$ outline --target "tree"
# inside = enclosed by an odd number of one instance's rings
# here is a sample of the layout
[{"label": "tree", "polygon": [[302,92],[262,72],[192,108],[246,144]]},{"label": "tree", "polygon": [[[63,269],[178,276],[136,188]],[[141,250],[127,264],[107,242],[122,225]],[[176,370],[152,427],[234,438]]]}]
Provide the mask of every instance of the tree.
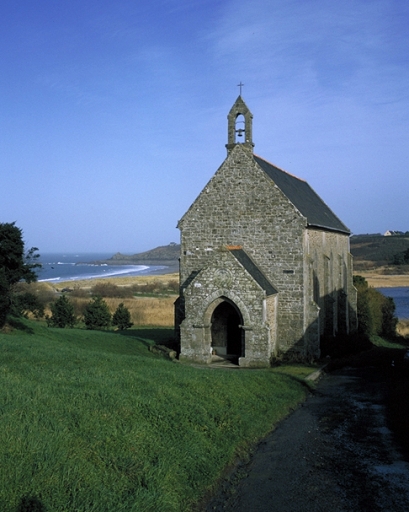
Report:
[{"label": "tree", "polygon": [[388,338],[392,338],[396,336],[396,330],[398,319],[395,315],[396,306],[393,298],[389,297],[385,297],[385,301],[382,305],[382,335]]},{"label": "tree", "polygon": [[68,299],[65,295],[61,295],[58,300],[51,304],[50,308],[53,316],[47,318],[47,323],[49,327],[57,327],[62,328],[69,327],[73,327],[75,324],[74,306]]},{"label": "tree", "polygon": [[25,254],[25,251],[22,230],[16,226],[14,222],[12,223],[0,223],[0,328],[4,325],[6,318],[12,307],[12,289],[15,284],[22,280],[29,283],[37,280],[36,268],[40,268],[41,264],[37,262],[39,256],[37,248],[33,247]]},{"label": "tree", "polygon": [[409,264],[409,248],[404,251],[398,253],[393,256],[392,260],[392,264],[397,265],[402,265]]},{"label": "tree", "polygon": [[129,310],[125,307],[123,303],[120,303],[117,308],[114,314],[112,319],[112,323],[113,325],[118,327],[119,330],[124,330],[130,328],[133,324],[130,320],[130,314]]},{"label": "tree", "polygon": [[84,315],[84,322],[87,329],[97,329],[106,328],[110,326],[111,320],[111,314],[108,307],[107,303],[103,300],[101,296],[96,296],[90,301],[85,310]]},{"label": "tree", "polygon": [[393,299],[385,296],[377,290],[368,286],[366,279],[361,276],[354,276],[354,284],[357,290],[358,333],[363,336],[369,338],[373,335],[383,336],[389,338],[396,336],[396,327],[398,320],[395,316],[395,305]]}]

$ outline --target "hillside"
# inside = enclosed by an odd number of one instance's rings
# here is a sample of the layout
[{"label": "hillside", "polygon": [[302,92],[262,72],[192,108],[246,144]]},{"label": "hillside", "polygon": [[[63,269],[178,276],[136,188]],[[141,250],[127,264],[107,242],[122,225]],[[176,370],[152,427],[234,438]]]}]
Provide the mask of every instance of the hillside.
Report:
[{"label": "hillside", "polygon": [[[392,264],[393,256],[409,248],[409,235],[387,236],[377,234],[375,235],[353,235],[350,240],[351,252],[354,258],[354,270],[367,270]],[[394,266],[396,273],[405,272],[404,266],[400,267]]]},{"label": "hillside", "polygon": [[125,332],[48,328],[44,323],[20,319],[11,333],[0,332],[1,361],[0,386],[2,392],[0,442],[0,510],[4,512],[41,511],[124,512],[147,511],[190,512],[208,490],[214,488],[226,469],[304,400],[309,389],[303,379],[318,366],[280,366],[280,370],[248,372],[204,369],[176,363],[154,354],[148,347],[166,342],[173,333],[170,329],[130,329]]},{"label": "hillside", "polygon": [[180,254],[180,245],[175,243],[170,243],[169,245],[157,247],[148,251],[131,255],[126,255],[119,252],[114,255],[109,259],[104,261],[98,261],[98,263],[107,263],[111,265],[126,265],[133,264],[166,265],[173,266],[177,265]]}]

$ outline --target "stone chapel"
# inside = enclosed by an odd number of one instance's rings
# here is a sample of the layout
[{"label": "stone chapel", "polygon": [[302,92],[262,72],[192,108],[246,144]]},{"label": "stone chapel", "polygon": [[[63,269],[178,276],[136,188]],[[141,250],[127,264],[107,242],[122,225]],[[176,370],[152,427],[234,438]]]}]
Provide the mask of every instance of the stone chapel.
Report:
[{"label": "stone chapel", "polygon": [[252,126],[253,116],[240,95],[228,114],[228,138],[226,159],[178,223],[181,234],[180,279],[180,295],[175,305],[175,322],[181,348],[180,359],[209,364],[215,357],[229,358],[241,367],[268,367],[276,358],[291,359],[314,359],[320,357],[320,340],[323,335],[338,336],[353,332],[357,328],[356,295],[352,275],[352,258],[349,248],[350,231],[306,182],[286,172],[253,153]]}]

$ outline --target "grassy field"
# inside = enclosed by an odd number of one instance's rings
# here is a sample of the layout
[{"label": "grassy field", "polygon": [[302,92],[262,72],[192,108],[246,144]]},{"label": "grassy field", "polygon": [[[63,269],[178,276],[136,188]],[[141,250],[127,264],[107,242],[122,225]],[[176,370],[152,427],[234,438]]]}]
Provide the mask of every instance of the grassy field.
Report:
[{"label": "grassy field", "polygon": [[23,320],[19,328],[0,335],[0,511],[7,512],[31,510],[24,506],[31,500],[48,512],[191,511],[204,494],[213,487],[227,466],[239,456],[244,456],[248,449],[304,398],[307,391],[303,378],[315,368],[292,367],[270,370],[214,369],[189,366],[163,359],[149,352],[149,345],[168,339],[173,333],[170,329],[132,329],[123,333],[47,328],[42,323]]},{"label": "grassy field", "polygon": [[404,287],[409,286],[409,274],[390,275],[380,274],[380,269],[372,271],[357,271],[356,274],[359,274],[367,280],[369,286],[376,288],[391,287]]},{"label": "grassy field", "polygon": [[[99,279],[70,281],[58,283],[47,283],[43,282],[22,285],[23,289],[45,298],[43,302],[50,302],[57,299],[62,290],[68,290],[67,296],[74,306],[76,317],[81,318],[88,303],[95,294],[101,295],[107,303],[112,315],[122,301],[130,312],[132,321],[135,326],[152,326],[171,327],[174,323],[174,303],[178,295],[178,274],[165,274],[163,275],[120,277],[105,279]],[[45,313],[51,315],[50,309],[46,306]],[[113,289],[117,289],[116,297]]]}]

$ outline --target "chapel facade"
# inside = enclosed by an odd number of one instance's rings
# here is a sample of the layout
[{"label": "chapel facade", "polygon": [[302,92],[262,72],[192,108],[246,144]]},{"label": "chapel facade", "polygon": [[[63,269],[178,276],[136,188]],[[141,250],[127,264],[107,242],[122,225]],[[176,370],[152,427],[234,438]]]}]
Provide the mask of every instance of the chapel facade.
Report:
[{"label": "chapel facade", "polygon": [[175,306],[175,322],[181,348],[180,359],[209,364],[215,357],[228,358],[245,367],[268,367],[275,358],[300,359],[314,359],[320,357],[320,340],[323,335],[336,336],[353,332],[357,328],[356,295],[352,275],[352,258],[349,248],[349,230],[306,182],[280,169],[253,153],[252,126],[253,116],[240,95],[228,115],[227,157],[178,224],[181,234],[180,277],[180,295]]}]

